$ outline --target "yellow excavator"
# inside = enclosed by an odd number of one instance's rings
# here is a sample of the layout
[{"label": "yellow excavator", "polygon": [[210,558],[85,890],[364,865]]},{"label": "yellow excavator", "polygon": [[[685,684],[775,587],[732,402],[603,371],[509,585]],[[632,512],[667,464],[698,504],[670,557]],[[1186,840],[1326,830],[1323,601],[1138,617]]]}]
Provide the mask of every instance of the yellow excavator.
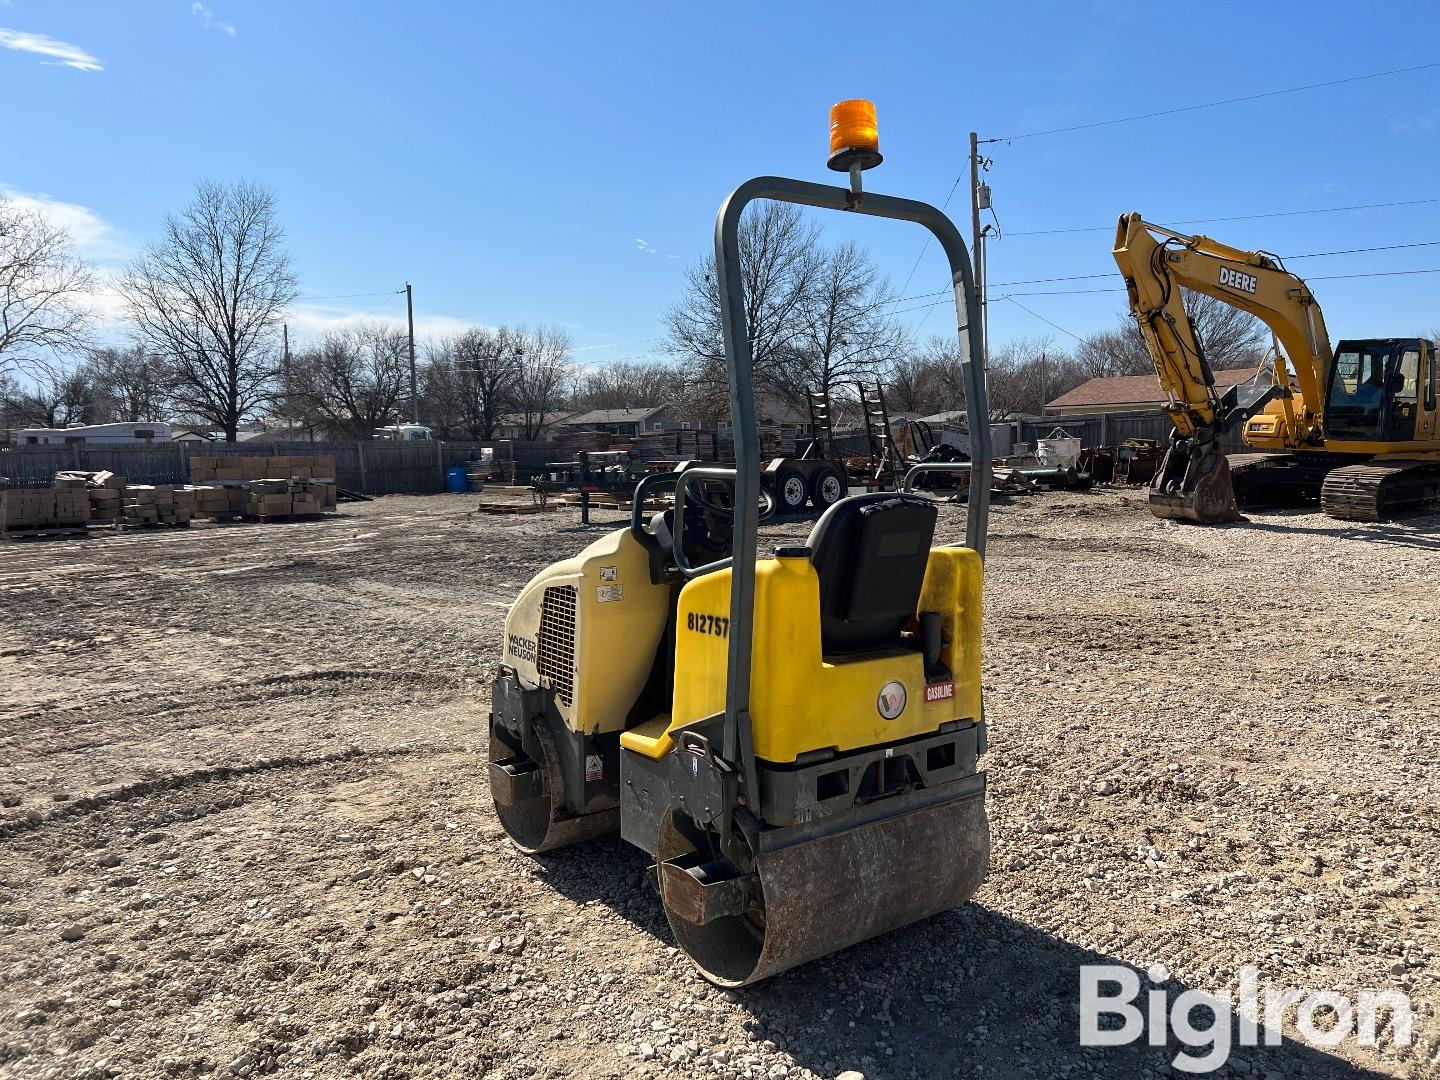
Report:
[{"label": "yellow excavator", "polygon": [[[1165,410],[1175,426],[1170,445],[1150,487],[1150,507],[1157,516],[1210,524],[1237,519],[1240,507],[1316,498],[1330,517],[1376,522],[1402,512],[1440,507],[1440,375],[1435,342],[1413,337],[1343,340],[1332,348],[1321,308],[1307,285],[1270,252],[1239,250],[1204,236],[1177,233],[1130,213],[1120,217],[1112,253],[1125,280],[1130,309],[1137,320],[1168,401]],[[1200,337],[1184,309],[1182,288],[1212,296],[1260,318],[1275,336],[1273,375],[1269,385],[1239,385],[1220,394]],[[1222,437],[1243,425],[1242,442],[1258,453],[1225,455]]]},{"label": "yellow excavator", "polygon": [[[518,848],[536,854],[613,833],[651,856],[658,895],[677,944],[714,984],[741,986],[963,903],[985,879],[989,847],[984,772],[976,761],[986,748],[980,665],[982,560],[991,474],[983,352],[969,253],[953,223],[934,206],[861,190],[861,170],[881,162],[872,104],[848,100],[833,110],[830,166],[850,173],[849,188],[768,176],[744,182],[722,205],[716,225],[716,264],[736,445],[735,467],[694,464],[646,478],[637,486],[631,523],[542,571],[524,588],[508,613],[489,726],[490,786],[498,818]],[[804,544],[780,545],[772,558],[756,558],[761,471],[738,230],[745,206],[761,199],[916,223],[928,229],[949,260],[972,437],[965,545],[934,546],[937,505],[915,495],[887,491],[842,498],[825,510]],[[646,516],[646,496],[673,489],[674,508]]]}]

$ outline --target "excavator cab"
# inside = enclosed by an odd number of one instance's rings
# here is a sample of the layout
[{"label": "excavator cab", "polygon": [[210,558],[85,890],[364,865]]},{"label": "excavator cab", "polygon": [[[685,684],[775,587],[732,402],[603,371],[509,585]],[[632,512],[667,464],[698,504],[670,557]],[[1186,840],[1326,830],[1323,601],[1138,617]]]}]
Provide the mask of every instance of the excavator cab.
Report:
[{"label": "excavator cab", "polygon": [[1396,443],[1425,437],[1419,432],[1427,425],[1433,433],[1436,404],[1436,384],[1435,343],[1422,339],[1372,339],[1339,342],[1328,386],[1324,417],[1326,434],[1334,442],[1350,441]]}]

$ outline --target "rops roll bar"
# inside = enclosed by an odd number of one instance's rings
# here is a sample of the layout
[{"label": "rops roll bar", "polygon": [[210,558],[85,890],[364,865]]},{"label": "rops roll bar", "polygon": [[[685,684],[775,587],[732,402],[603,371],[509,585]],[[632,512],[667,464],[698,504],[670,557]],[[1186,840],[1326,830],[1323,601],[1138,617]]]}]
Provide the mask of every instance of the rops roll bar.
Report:
[{"label": "rops roll bar", "polygon": [[686,571],[691,577],[729,566],[732,571],[723,757],[742,767],[747,802],[758,801],[749,709],[752,656],[760,456],[753,390],[751,343],[748,338],[738,239],[740,216],[752,201],[763,199],[913,222],[927,228],[945,253],[951,270],[971,451],[965,544],[983,555],[987,528],[992,459],[988,417],[985,364],[969,251],[954,224],[938,209],[926,203],[767,175],[744,182],[731,193],[718,211],[715,232],[716,260],[735,443],[733,556]]}]

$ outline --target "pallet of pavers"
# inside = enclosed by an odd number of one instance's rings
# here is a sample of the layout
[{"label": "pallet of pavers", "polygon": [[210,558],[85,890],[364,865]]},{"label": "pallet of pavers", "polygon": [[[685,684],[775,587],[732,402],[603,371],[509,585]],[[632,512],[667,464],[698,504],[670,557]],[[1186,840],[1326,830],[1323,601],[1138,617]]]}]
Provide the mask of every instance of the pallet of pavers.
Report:
[{"label": "pallet of pavers", "polygon": [[89,505],[89,522],[93,525],[111,525],[123,519],[123,495],[127,479],[107,471],[94,472],[66,470],[56,473],[54,484],[56,490],[80,490],[85,492]]},{"label": "pallet of pavers", "polygon": [[197,506],[204,506],[203,517],[242,517],[261,520],[325,513],[336,509],[336,460],[333,454],[272,455],[268,456],[239,454],[226,456],[191,456],[191,483],[197,491],[205,489],[197,498]]},{"label": "pallet of pavers", "polygon": [[224,520],[240,520],[246,516],[248,509],[248,488],[243,484],[229,484],[211,483],[187,485],[186,489],[192,493],[194,501],[193,515],[195,519]]},{"label": "pallet of pavers", "polygon": [[188,527],[193,515],[194,501],[193,494],[183,486],[171,485],[127,485],[122,496],[123,517],[120,522],[126,526],[155,526],[164,525]]},{"label": "pallet of pavers", "polygon": [[279,519],[315,517],[334,507],[333,496],[334,484],[305,478],[294,478],[287,480],[265,479],[250,481],[247,486],[249,491],[247,517],[263,522]]},{"label": "pallet of pavers", "polygon": [[89,500],[84,489],[35,489],[19,488],[0,491],[0,537],[11,540],[86,535],[89,512]]}]

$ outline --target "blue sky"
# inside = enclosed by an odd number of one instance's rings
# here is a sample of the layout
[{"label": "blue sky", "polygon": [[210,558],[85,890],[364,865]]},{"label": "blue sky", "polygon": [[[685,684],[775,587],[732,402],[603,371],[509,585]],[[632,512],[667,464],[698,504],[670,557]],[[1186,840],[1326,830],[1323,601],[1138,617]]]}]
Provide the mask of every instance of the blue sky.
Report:
[{"label": "blue sky", "polygon": [[[768,171],[824,181],[828,105],[854,95],[876,100],[886,164],[866,177],[870,189],[941,202],[964,167],[966,135],[1011,136],[1439,61],[1440,10],[1430,3],[1206,3],[1187,6],[1120,0],[994,4],[349,3],[285,0],[0,0],[0,89],[9,103],[0,187],[48,202],[101,266],[116,266],[189,196],[197,177],[257,179],[275,190],[306,297],[293,319],[301,335],[354,315],[403,317],[402,282],[412,280],[422,334],[468,322],[565,324],[587,364],[654,354],[663,310],[681,294],[683,268],[707,249],[717,204],[737,181]],[[1004,239],[991,247],[992,283],[1113,272],[1108,250],[1116,214],[1133,209],[1165,222],[1440,198],[1440,66],[1431,69],[1161,118],[993,144],[990,180]],[[1230,243],[1290,254],[1440,240],[1440,201],[1381,210],[1301,215],[1193,227]],[[1436,274],[1313,282],[1335,336],[1412,333],[1438,326]],[[1123,296],[1105,292],[1022,296],[992,304],[991,344],[1021,335],[1083,333],[1113,324]],[[945,269],[932,245],[911,275],[923,238],[905,226],[822,215],[829,237],[858,236],[908,297],[944,288]],[[1308,276],[1440,267],[1440,246],[1298,261],[1291,268]],[[1000,287],[1001,294],[1120,286],[1116,276],[1062,284]],[[944,307],[905,312],[922,335],[948,328]],[[962,227],[968,211],[963,182],[949,205]],[[1020,233],[1083,227],[1097,231],[1024,236]]]}]

